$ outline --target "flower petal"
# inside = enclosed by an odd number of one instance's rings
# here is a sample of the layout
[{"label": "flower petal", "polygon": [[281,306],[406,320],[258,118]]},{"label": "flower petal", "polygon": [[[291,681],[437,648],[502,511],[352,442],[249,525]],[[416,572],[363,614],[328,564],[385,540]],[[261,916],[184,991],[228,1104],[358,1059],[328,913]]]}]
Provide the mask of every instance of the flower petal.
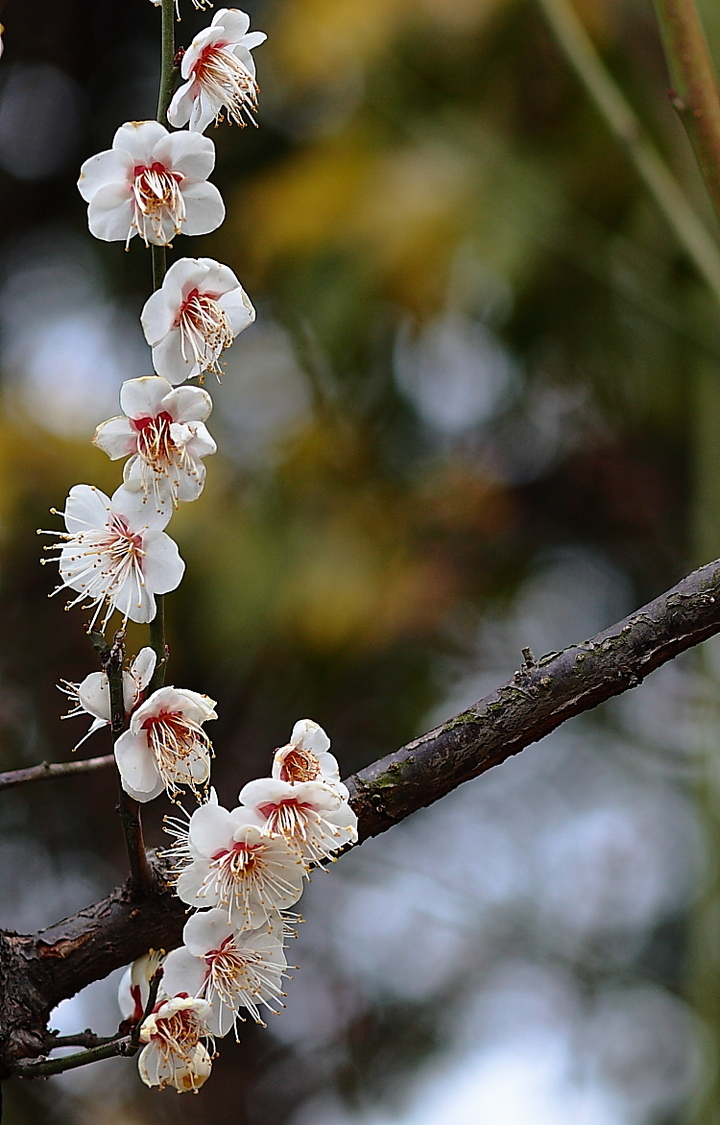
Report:
[{"label": "flower petal", "polygon": [[120,393],[120,405],[127,416],[134,419],[150,417],[155,417],[163,408],[161,404],[163,399],[172,389],[166,380],[155,376],[145,376],[139,378],[128,380],[123,383]]},{"label": "flower petal", "polygon": [[90,715],[105,722],[109,722],[111,718],[111,706],[109,684],[107,676],[104,672],[92,672],[83,680],[78,689],[78,697],[80,704]]},{"label": "flower petal", "polygon": [[177,588],[181,581],[185,570],[185,564],[181,557],[176,543],[163,532],[150,531],[144,538],[145,556],[143,562],[143,570],[147,582],[157,594],[167,593]]},{"label": "flower petal", "polygon": [[[124,517],[132,534],[158,533],[166,526],[170,518],[169,514],[156,512],[152,506],[147,504],[143,495],[128,489],[122,485],[114,491],[111,502],[114,510]],[[143,562],[143,572],[147,574],[145,566]],[[147,544],[143,543],[144,550]],[[155,592],[167,592],[158,590]]]},{"label": "flower petal", "polygon": [[148,685],[155,670],[157,660],[157,656],[154,650],[147,646],[142,648],[133,661],[130,669],[131,673],[141,690],[144,690]]},{"label": "flower petal", "polygon": [[223,942],[233,934],[233,928],[228,919],[227,911],[222,908],[216,908],[191,916],[183,928],[183,940],[188,949],[197,956],[204,957],[210,950],[219,949]]},{"label": "flower petal", "polygon": [[114,136],[112,146],[116,150],[122,150],[130,154],[136,166],[141,165],[149,166],[153,163],[155,147],[168,135],[166,128],[155,121],[135,121],[126,123],[117,130]]},{"label": "flower petal", "polygon": [[222,39],[227,42],[237,42],[246,34],[250,25],[250,17],[243,11],[236,9],[220,9],[215,15],[212,22],[213,27],[222,26],[224,34]]},{"label": "flower petal", "polygon": [[101,241],[125,241],[130,237],[134,237],[137,232],[133,225],[133,206],[129,191],[124,184],[111,184],[99,189],[89,203],[88,212],[88,224],[90,232]]},{"label": "flower petal", "polygon": [[171,384],[176,385],[199,374],[199,365],[194,360],[189,350],[185,358],[182,353],[182,337],[179,329],[172,328],[167,334],[153,349],[152,355],[154,367],[158,374],[167,379]]},{"label": "flower petal", "polygon": [[268,39],[266,33],[258,32],[251,32],[243,37],[240,44],[249,51],[260,45]]},{"label": "flower petal", "polygon": [[170,414],[174,422],[179,423],[195,422],[204,423],[212,411],[212,400],[208,392],[201,388],[191,386],[171,390],[162,401],[161,408]]},{"label": "flower petal", "polygon": [[106,526],[111,513],[112,507],[110,499],[101,491],[94,486],[79,484],[71,487],[65,506],[65,523],[67,531],[71,533],[85,532],[93,528],[102,528]]},{"label": "flower petal", "polygon": [[197,956],[186,947],[185,945],[174,950],[168,955],[163,964],[163,989],[172,996],[185,992],[194,997],[201,991],[207,975],[207,967],[203,959]]},{"label": "flower petal", "polygon": [[221,851],[230,851],[234,841],[235,824],[229,811],[220,805],[204,804],[193,813],[190,820],[189,833],[193,845],[201,855],[207,858],[211,858]]},{"label": "flower petal", "polygon": [[[218,228],[222,223],[225,217],[225,206],[219,191],[212,183],[200,182],[183,189],[183,195],[186,208],[186,219],[183,229],[183,233],[189,236],[194,236],[209,233]],[[173,134],[177,136],[183,134]]]},{"label": "flower petal", "polygon": [[107,150],[91,157],[82,164],[78,184],[78,189],[83,199],[87,202],[91,201],[99,189],[111,185],[123,184],[129,186],[129,181],[132,171],[133,163],[128,154],[112,150]]},{"label": "flower petal", "polygon": [[189,185],[205,181],[212,172],[215,164],[215,146],[210,138],[183,131],[168,134],[153,149],[153,160],[162,164],[171,171],[182,175]]},{"label": "flower petal", "polygon": [[237,288],[221,296],[218,300],[218,304],[228,317],[235,337],[256,320],[256,312],[243,288],[238,284]]},{"label": "flower petal", "polygon": [[118,416],[101,423],[97,428],[92,442],[113,460],[132,454],[136,451],[137,443],[137,433],[131,426],[127,418],[123,416]]},{"label": "flower petal", "polygon": [[175,128],[181,128],[188,123],[193,109],[194,101],[192,92],[195,81],[191,79],[179,87],[175,92],[168,108],[167,115],[169,123]]},{"label": "flower petal", "polygon": [[114,745],[114,752],[123,787],[130,785],[135,793],[149,794],[157,788],[158,774],[153,755],[144,736],[139,736],[129,730],[122,733]]},{"label": "flower petal", "polygon": [[155,591],[142,581],[134,569],[115,592],[110,600],[113,607],[124,616],[137,623],[148,623],[154,619],[157,609],[154,595]]}]

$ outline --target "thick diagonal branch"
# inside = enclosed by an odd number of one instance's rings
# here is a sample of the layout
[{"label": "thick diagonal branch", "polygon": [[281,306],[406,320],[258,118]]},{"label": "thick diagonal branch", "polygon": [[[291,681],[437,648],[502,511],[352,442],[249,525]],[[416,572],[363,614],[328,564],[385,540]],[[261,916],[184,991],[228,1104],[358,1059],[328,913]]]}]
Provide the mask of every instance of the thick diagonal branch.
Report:
[{"label": "thick diagonal branch", "polygon": [[[361,840],[375,836],[474,777],[509,758],[571,718],[636,685],[654,669],[720,631],[720,559],[684,578],[677,586],[627,618],[589,640],[534,661],[528,652],[525,663],[512,679],[466,711],[346,780],[359,819]],[[170,948],[179,944],[187,910],[163,881],[159,869],[156,888],[141,892],[119,887],[106,899],[31,937],[5,933],[0,940],[0,976],[4,985],[0,1002],[0,1073],[6,1073],[19,1058],[38,1054],[46,1040],[45,1023],[49,1011],[61,1000],[152,948]]]}]

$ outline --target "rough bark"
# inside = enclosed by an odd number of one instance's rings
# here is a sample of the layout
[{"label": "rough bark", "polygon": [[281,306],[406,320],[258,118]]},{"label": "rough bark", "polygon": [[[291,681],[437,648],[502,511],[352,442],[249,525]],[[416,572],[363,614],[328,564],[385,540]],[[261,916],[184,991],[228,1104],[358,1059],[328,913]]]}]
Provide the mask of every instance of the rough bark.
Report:
[{"label": "rough bark", "polygon": [[[466,711],[346,780],[359,821],[361,840],[376,835],[546,735],[568,719],[636,685],[655,668],[720,631],[720,559],[684,578],[678,585],[627,618],[585,642],[535,660],[527,652],[524,664],[512,679]],[[34,935],[0,934],[0,1076],[9,1074],[17,1059],[41,1054],[48,1012],[61,1000],[153,948],[170,948],[179,944],[187,910],[168,887],[156,862],[157,889],[141,895],[124,886],[113,891],[106,899]]]}]

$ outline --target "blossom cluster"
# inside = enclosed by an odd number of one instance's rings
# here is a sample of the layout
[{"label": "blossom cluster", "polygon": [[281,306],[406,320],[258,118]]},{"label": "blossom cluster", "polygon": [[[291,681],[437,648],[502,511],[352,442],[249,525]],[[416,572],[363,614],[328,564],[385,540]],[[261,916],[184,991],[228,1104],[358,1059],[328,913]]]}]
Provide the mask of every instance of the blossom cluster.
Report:
[{"label": "blossom cluster", "polygon": [[[312,869],[357,840],[357,823],[325,731],[309,719],[296,723],[289,743],[275,752],[271,776],[249,782],[241,789],[237,808],[222,808],[214,792],[190,816],[167,821],[174,842],[166,853],[178,897],[195,911],[184,926],[182,946],[166,955],[152,951],[129,967],[120,985],[118,999],[123,1016],[139,1023],[143,1049],[139,1057],[139,1074],[148,1085],[172,1086],[179,1092],[199,1089],[210,1073],[212,1057],[206,1047],[233,1030],[247,1017],[263,1024],[263,1011],[277,1012],[282,1005],[282,982],[287,970],[285,943],[299,917],[288,910],[296,905]],[[162,978],[151,1012],[147,1012],[151,979],[162,965]]]},{"label": "blossom cluster", "polygon": [[[245,784],[233,809],[222,808],[210,783],[213,749],[204,724],[216,718],[215,701],[193,690],[163,685],[166,652],[156,636],[154,646],[142,648],[122,674],[122,709],[105,670],[91,673],[81,683],[61,682],[73,705],[67,717],[88,715],[91,727],[77,745],[107,725],[115,731],[114,753],[122,788],[135,801],[146,804],[164,792],[176,803],[187,790],[198,803],[194,812],[168,820],[174,842],[164,855],[178,896],[193,910],[183,931],[183,945],[166,956],[151,953],[129,968],[120,990],[122,1015],[135,1024],[140,1043],[139,1072],[146,1085],[196,1091],[211,1073],[213,1044],[247,1016],[262,1023],[261,1011],[282,1007],[286,940],[297,917],[288,911],[297,903],[311,870],[357,839],[357,823],[324,730],[309,719],[296,724],[289,743],[275,752],[271,776]],[[88,628],[105,630],[115,611],[127,622],[151,623],[159,612],[157,598],[178,588],[186,566],[166,529],[179,505],[197,500],[205,487],[205,459],[218,448],[206,425],[212,409],[211,395],[200,384],[208,371],[220,377],[222,354],[255,318],[255,310],[232,269],[212,259],[181,257],[172,264],[142,310],[141,326],[152,351],[153,374],[126,380],[120,392],[121,414],[98,425],[93,441],[111,460],[124,460],[122,484],[109,497],[89,483],[72,486],[62,512],[66,530],[53,533],[61,585],[75,594],[68,606],[84,603],[92,610]],[[266,36],[249,30],[249,16],[235,9],[221,9],[182,55],[180,84],[166,112],[170,130],[158,121],[127,122],[116,131],[111,147],[84,162],[77,187],[88,206],[88,229],[99,239],[129,244],[137,234],[146,247],[170,247],[177,236],[208,234],[222,223],[226,210],[219,190],[208,181],[215,162],[215,146],[203,130],[225,119],[240,126],[254,121],[258,92],[252,51]],[[150,986],[162,959],[162,987]]]}]

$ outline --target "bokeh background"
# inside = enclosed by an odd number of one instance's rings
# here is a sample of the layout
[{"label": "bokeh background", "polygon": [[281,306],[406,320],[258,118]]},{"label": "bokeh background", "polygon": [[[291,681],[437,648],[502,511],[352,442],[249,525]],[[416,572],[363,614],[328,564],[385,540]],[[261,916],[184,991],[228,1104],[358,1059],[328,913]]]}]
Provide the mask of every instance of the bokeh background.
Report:
[{"label": "bokeh background", "polygon": [[[256,52],[262,94],[258,129],[217,129],[217,181],[229,206],[223,228],[174,252],[213,255],[235,269],[258,308],[258,319],[231,350],[210,423],[222,451],[210,462],[206,493],[172,522],[189,574],[168,605],[173,681],[217,698],[215,781],[222,801],[231,805],[244,781],[264,772],[297,718],[311,716],[327,728],[346,774],[476,700],[517,668],[523,645],[540,654],[593,634],[720,552],[720,312],[569,69],[532,0],[257,0],[249,12],[270,40]],[[339,862],[306,892],[285,1013],[224,1043],[212,1080],[197,1097],[145,1091],[131,1062],[116,1060],[44,1083],[7,1085],[7,1125],[665,1125],[719,1121],[720,966],[718,646],[711,643]],[[60,525],[47,511],[79,480],[113,490],[120,471],[88,443],[97,422],[115,413],[121,380],[151,372],[137,317],[150,285],[148,252],[91,240],[75,182],[81,160],[108,146],[119,123],[154,115],[160,14],[147,0],[6,0],[6,49],[0,75],[0,769],[69,757],[83,722],[62,722],[58,679],[79,680],[95,666],[78,609],[66,615],[49,569],[40,568],[36,528]],[[29,931],[85,906],[125,876],[110,772],[0,794],[0,925]],[[716,234],[690,152],[667,98],[667,80],[649,0],[582,0],[578,10],[607,62]],[[110,1033],[117,1024],[117,974],[60,1006],[54,1026]],[[182,0],[179,44],[210,20]],[[719,11],[706,3],[708,34],[720,54]],[[162,843],[160,800],[147,820],[150,843]],[[106,752],[101,735],[82,752]]]}]

